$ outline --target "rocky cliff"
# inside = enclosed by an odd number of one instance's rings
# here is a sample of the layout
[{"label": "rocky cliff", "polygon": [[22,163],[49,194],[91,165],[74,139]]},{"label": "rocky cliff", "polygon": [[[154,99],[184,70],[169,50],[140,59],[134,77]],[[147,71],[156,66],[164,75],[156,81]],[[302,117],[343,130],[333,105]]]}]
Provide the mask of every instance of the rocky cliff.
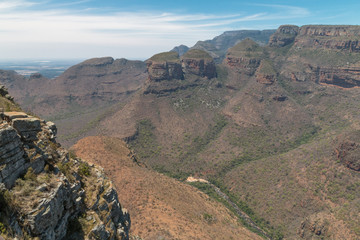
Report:
[{"label": "rocky cliff", "polygon": [[293,43],[299,31],[299,27],[294,25],[281,25],[277,30],[270,38],[269,43],[268,45],[272,47],[282,47],[287,45]]},{"label": "rocky cliff", "polygon": [[240,73],[243,73],[250,76],[253,75],[259,66],[261,61],[264,56],[263,52],[263,48],[258,45],[257,43],[250,39],[245,39],[233,47],[228,50],[226,57],[224,61],[226,65]]},{"label": "rocky cliff", "polygon": [[270,39],[269,46],[279,48],[289,45],[291,45],[287,55],[287,64],[283,64],[282,73],[285,76],[295,81],[304,81],[308,80],[323,84],[336,86],[344,88],[351,88],[360,86],[360,67],[359,63],[360,43],[360,26],[332,25],[308,25],[300,27],[289,25],[280,26],[277,31]]},{"label": "rocky cliff", "polygon": [[345,50],[351,52],[360,52],[360,26],[343,26],[333,25],[335,26],[327,25],[323,26],[319,25],[308,25],[300,27],[298,35],[295,41],[295,46],[299,47],[320,48],[339,50]]},{"label": "rocky cliff", "polygon": [[277,74],[273,67],[271,62],[268,60],[262,60],[255,74],[257,82],[267,85],[269,85],[273,84],[276,80],[276,76]]},{"label": "rocky cliff", "polygon": [[177,90],[196,86],[200,84],[200,82],[206,82],[210,79],[215,78],[217,75],[215,63],[209,54],[203,50],[192,49],[187,52],[180,58],[178,54],[172,51],[156,54],[147,61],[148,82],[144,93],[146,94],[150,93],[157,94],[166,94]]},{"label": "rocky cliff", "polygon": [[165,53],[160,53],[155,55],[148,60],[147,61],[148,77],[150,81],[159,81],[177,79],[183,79],[183,74],[179,56],[176,52],[163,52]]},{"label": "rocky cliff", "polygon": [[193,50],[190,50],[182,56],[182,61],[181,59],[183,71],[188,74],[193,74],[201,77],[205,77],[209,79],[216,77],[216,69],[215,64],[213,59],[209,54],[204,51],[195,49],[191,49]]},{"label": "rocky cliff", "polygon": [[59,146],[56,142],[55,138],[57,131],[55,123],[45,121],[22,112],[5,112],[1,114],[0,133],[0,235],[6,239],[42,239],[46,240],[65,239],[128,239],[128,233],[130,226],[129,214],[121,206],[118,200],[117,194],[111,183],[105,176],[101,168],[84,162]]}]

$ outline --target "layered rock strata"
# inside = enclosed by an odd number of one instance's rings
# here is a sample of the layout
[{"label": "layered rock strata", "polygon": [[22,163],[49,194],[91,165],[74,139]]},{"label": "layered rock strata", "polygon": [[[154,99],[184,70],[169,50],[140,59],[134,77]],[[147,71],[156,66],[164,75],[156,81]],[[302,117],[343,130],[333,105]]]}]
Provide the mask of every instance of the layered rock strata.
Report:
[{"label": "layered rock strata", "polygon": [[294,25],[281,25],[277,30],[270,38],[269,42],[269,46],[274,47],[282,47],[290,44],[294,42],[295,38],[297,35],[299,31],[299,27]]},{"label": "layered rock strata", "polygon": [[2,233],[5,238],[13,238],[22,239],[35,238],[47,240],[64,239],[129,239],[128,233],[130,225],[130,218],[126,210],[122,208],[118,200],[117,194],[111,183],[104,175],[102,170],[98,167],[88,164],[80,159],[71,157],[69,153],[55,142],[56,126],[52,123],[33,117],[21,112],[5,112],[2,117],[3,119],[0,125],[0,201],[2,205],[0,211],[0,221],[3,227]]},{"label": "layered rock strata", "polygon": [[177,79],[183,79],[183,75],[182,68],[178,54],[175,52],[167,52],[163,53],[157,54],[151,58],[147,61],[147,65],[149,80],[157,82],[158,81]]},{"label": "layered rock strata", "polygon": [[193,50],[190,50],[182,56],[182,68],[185,73],[189,74],[193,74],[201,77],[205,77],[209,79],[216,77],[216,67],[212,57],[207,53],[204,51],[196,49],[191,49]]},{"label": "layered rock strata", "polygon": [[293,44],[289,52],[288,64],[286,64],[282,72],[284,76],[294,81],[304,81],[308,80],[323,84],[332,85],[344,88],[360,87],[360,63],[358,54],[360,53],[360,26],[334,25],[307,25],[300,27],[288,25],[280,26],[277,31],[270,39],[269,46],[274,47],[282,47],[291,44]]},{"label": "layered rock strata", "polygon": [[210,79],[216,77],[216,68],[215,64],[213,60],[208,53],[203,51],[194,49],[187,52],[180,58],[176,52],[166,52],[155,55],[148,60],[147,61],[147,66],[149,77],[149,82],[158,82],[166,80],[183,80],[185,74],[191,74],[202,78],[206,78]]},{"label": "layered rock strata", "polygon": [[261,61],[263,58],[263,49],[256,43],[250,39],[246,39],[244,40],[228,50],[225,60],[224,60],[226,65],[240,73],[242,73],[251,76],[255,73],[257,69],[260,65]]}]

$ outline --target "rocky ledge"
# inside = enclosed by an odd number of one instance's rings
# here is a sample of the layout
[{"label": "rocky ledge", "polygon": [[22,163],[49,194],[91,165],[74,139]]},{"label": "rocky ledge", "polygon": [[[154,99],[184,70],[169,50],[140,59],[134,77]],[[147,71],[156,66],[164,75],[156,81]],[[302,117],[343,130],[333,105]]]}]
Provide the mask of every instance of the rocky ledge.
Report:
[{"label": "rocky ledge", "polygon": [[6,112],[1,115],[0,133],[0,218],[1,236],[7,239],[42,239],[46,240],[65,239],[129,239],[128,233],[130,226],[130,218],[126,210],[122,208],[118,200],[117,194],[109,180],[105,177],[101,168],[89,164],[74,156],[61,147],[55,142],[56,127],[52,122],[48,122],[21,112]]},{"label": "rocky ledge", "polygon": [[166,80],[178,79],[182,79],[184,78],[181,65],[180,59],[178,53],[174,52],[163,52],[165,53],[160,53],[155,55],[148,60],[147,61],[146,60],[149,79],[150,81],[154,81],[156,82]]}]

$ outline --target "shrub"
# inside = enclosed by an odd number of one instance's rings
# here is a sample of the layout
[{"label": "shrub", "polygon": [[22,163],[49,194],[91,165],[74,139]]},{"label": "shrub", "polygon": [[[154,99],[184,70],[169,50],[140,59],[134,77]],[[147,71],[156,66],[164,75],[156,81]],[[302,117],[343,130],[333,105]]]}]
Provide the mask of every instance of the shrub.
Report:
[{"label": "shrub", "polygon": [[30,167],[27,172],[24,176],[24,180],[27,180],[25,181],[30,180],[35,182],[37,181],[37,177],[32,168],[33,167]]},{"label": "shrub", "polygon": [[91,175],[91,171],[90,167],[86,162],[82,162],[79,167],[78,170],[78,174],[82,176],[89,176]]},{"label": "shrub", "polygon": [[5,225],[1,222],[0,223],[0,233],[5,234],[6,233],[6,229]]}]

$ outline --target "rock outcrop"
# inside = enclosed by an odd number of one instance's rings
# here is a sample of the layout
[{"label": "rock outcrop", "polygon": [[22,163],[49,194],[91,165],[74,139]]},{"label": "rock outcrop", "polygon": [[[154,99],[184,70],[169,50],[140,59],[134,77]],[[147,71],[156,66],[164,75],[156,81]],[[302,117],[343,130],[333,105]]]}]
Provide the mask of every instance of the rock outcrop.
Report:
[{"label": "rock outcrop", "polygon": [[193,50],[190,50],[182,56],[181,60],[182,66],[182,68],[185,74],[193,74],[201,77],[205,77],[209,79],[216,77],[216,67],[212,57],[209,54],[204,51],[196,49],[191,49]]},{"label": "rock outcrop", "polygon": [[208,53],[203,51],[194,49],[187,52],[180,59],[178,54],[173,51],[157,54],[152,57],[147,61],[147,65],[149,77],[148,78],[150,82],[158,82],[166,80],[183,80],[185,74],[190,74],[195,75],[202,78],[206,78],[210,79],[216,77],[216,68],[215,64],[213,60]]},{"label": "rock outcrop", "polygon": [[347,140],[340,143],[339,144],[335,150],[336,155],[338,160],[339,160],[347,167],[351,169],[356,171],[360,171],[360,162],[359,157],[360,151],[360,147],[359,143],[349,140]]},{"label": "rock outcrop", "polygon": [[25,239],[33,238],[46,240],[65,239],[129,239],[130,218],[126,210],[122,209],[112,184],[104,175],[100,168],[73,157],[55,142],[56,126],[51,122],[47,122],[20,112],[5,112],[2,116],[3,120],[0,124],[0,221],[3,227],[2,234],[6,239],[10,238]]},{"label": "rock outcrop", "polygon": [[334,25],[307,25],[300,27],[293,25],[283,25],[278,28],[277,32],[271,36],[269,42],[269,46],[274,47],[282,47],[294,43],[295,48],[318,48],[340,50],[346,50],[350,52],[360,52],[360,44],[359,40],[360,32],[360,26]]},{"label": "rock outcrop", "polygon": [[359,39],[360,33],[360,26],[322,25],[308,25],[300,27],[298,36],[295,40],[295,46],[298,47],[317,48],[321,48],[339,50],[345,50],[351,52],[360,52],[360,43]]},{"label": "rock outcrop", "polygon": [[3,85],[0,85],[0,96],[1,96],[9,100],[9,101],[13,101],[14,99],[13,97],[9,95],[8,89]]},{"label": "rock outcrop", "polygon": [[285,25],[280,27],[274,35],[270,38],[269,47],[282,47],[291,44],[293,44],[289,51],[287,62],[282,69],[282,73],[285,77],[294,81],[313,81],[317,83],[336,86],[344,88],[360,87],[360,68],[359,61],[360,45],[359,41],[360,37],[360,26],[332,25],[307,25],[300,27],[289,25]]},{"label": "rock outcrop", "polygon": [[226,65],[234,69],[240,73],[243,73],[250,76],[253,75],[259,66],[261,61],[263,57],[263,49],[256,43],[250,39],[245,39],[233,47],[229,49],[225,61],[224,59]]},{"label": "rock outcrop", "polygon": [[183,79],[183,74],[179,56],[176,52],[163,52],[165,53],[160,53],[155,55],[148,60],[146,61],[147,65],[149,80],[157,82],[158,81],[177,79]]},{"label": "rock outcrop", "polygon": [[269,42],[269,46],[274,47],[282,47],[290,44],[294,42],[295,38],[297,35],[299,31],[299,27],[294,25],[281,25],[277,30],[270,38]]},{"label": "rock outcrop", "polygon": [[261,83],[262,84],[269,85],[273,84],[276,80],[276,72],[273,67],[270,61],[266,60],[262,60],[259,67],[258,68],[255,75],[257,82]]}]

